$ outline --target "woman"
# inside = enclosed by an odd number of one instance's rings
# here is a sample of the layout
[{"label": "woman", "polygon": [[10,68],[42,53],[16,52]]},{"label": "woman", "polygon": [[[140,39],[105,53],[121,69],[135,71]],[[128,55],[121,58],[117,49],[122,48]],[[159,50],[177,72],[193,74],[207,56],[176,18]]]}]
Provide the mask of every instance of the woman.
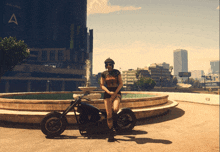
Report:
[{"label": "woman", "polygon": [[[104,71],[101,75],[100,84],[100,88],[105,91],[104,96],[104,102],[106,110],[107,116],[107,123],[110,130],[109,133],[109,137],[108,142],[113,142],[114,140],[113,123],[113,119],[115,119],[117,115],[117,113],[119,109],[119,104],[121,100],[121,94],[120,90],[123,86],[121,75],[119,70],[114,69],[114,61],[111,59],[109,58],[105,60],[105,67],[107,70],[108,71]],[[107,85],[107,89],[104,85],[105,82]]]}]

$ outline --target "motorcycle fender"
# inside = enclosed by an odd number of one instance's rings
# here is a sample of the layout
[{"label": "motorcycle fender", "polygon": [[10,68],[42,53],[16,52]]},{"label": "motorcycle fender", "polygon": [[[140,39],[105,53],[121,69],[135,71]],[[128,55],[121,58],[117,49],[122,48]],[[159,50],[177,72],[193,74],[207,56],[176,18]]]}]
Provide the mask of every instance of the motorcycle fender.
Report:
[{"label": "motorcycle fender", "polygon": [[123,111],[129,111],[134,112],[129,108],[124,108],[120,109],[117,113],[118,114]]},{"label": "motorcycle fender", "polygon": [[45,116],[55,113],[53,114],[57,114],[61,115],[62,114],[57,111],[53,111],[49,113]]},{"label": "motorcycle fender", "polygon": [[[57,111],[54,111],[47,114],[48,115],[51,113],[55,113],[60,115],[61,117],[62,115],[63,114]],[[66,117],[64,116],[63,115],[63,119],[66,119],[67,125],[68,123],[68,121]]]}]

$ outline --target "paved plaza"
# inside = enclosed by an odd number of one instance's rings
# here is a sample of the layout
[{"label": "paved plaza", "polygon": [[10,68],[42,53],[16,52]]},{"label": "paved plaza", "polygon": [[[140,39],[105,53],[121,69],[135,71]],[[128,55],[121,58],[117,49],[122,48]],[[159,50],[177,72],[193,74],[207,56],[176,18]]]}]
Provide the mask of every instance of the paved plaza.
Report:
[{"label": "paved plaza", "polygon": [[178,101],[179,105],[171,110],[166,115],[137,121],[137,125],[132,132],[116,136],[117,141],[113,143],[107,143],[107,135],[97,135],[90,139],[85,138],[80,135],[76,126],[69,126],[68,128],[61,136],[54,139],[47,139],[38,126],[19,124],[8,123],[0,122],[0,128],[1,132],[0,141],[0,151],[5,152],[74,152],[140,152],[144,152],[148,151],[157,152],[219,152],[219,105],[211,105]]}]

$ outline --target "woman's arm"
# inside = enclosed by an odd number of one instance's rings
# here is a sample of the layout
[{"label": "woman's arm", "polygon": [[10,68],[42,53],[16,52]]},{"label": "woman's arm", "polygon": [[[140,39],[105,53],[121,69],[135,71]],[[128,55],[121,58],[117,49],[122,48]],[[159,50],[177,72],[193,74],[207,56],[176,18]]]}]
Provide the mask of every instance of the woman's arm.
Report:
[{"label": "woman's arm", "polygon": [[103,79],[105,78],[101,77],[100,82],[100,88],[109,94],[110,92],[104,85],[105,80]]}]

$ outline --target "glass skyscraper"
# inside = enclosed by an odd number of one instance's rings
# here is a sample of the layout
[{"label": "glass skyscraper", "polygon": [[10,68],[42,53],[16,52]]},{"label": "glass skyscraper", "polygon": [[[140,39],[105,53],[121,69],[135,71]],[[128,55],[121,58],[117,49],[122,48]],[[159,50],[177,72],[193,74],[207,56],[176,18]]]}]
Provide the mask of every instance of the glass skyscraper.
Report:
[{"label": "glass skyscraper", "polygon": [[17,66],[11,71],[6,72],[2,78],[2,82],[0,84],[0,92],[38,91],[66,91],[64,90],[70,91],[77,90],[77,88],[85,83],[84,74],[85,76],[85,60],[89,58],[92,62],[93,42],[93,30],[91,30],[87,33],[86,21],[87,19],[87,0],[0,0],[0,37],[4,38],[10,36],[15,37],[19,40],[24,40],[30,50],[30,56],[27,60],[27,62]]}]

